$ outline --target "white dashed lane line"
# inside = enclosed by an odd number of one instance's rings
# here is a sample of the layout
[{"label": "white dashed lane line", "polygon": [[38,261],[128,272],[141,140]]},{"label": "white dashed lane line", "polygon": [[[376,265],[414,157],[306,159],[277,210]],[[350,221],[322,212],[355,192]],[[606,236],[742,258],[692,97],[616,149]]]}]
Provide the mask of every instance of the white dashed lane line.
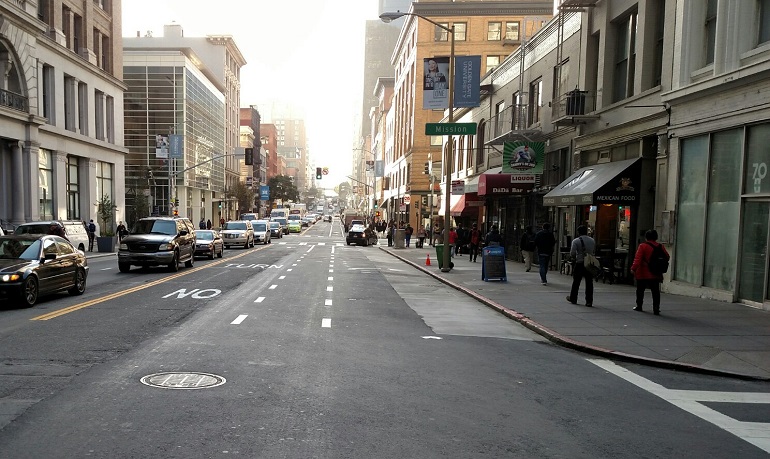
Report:
[{"label": "white dashed lane line", "polygon": [[332,306],[332,299],[326,299],[325,302],[325,306]]},{"label": "white dashed lane line", "polygon": [[329,292],[333,291],[333,286],[327,286],[327,291]]},{"label": "white dashed lane line", "polygon": [[333,276],[332,278],[331,276],[326,279],[329,281],[333,281]]},{"label": "white dashed lane line", "polygon": [[322,328],[331,328],[331,318],[325,318],[323,319],[322,320]]},{"label": "white dashed lane line", "polygon": [[284,276],[280,276],[279,279],[280,280],[282,280],[286,278],[285,274]]},{"label": "white dashed lane line", "polygon": [[265,297],[259,297],[253,302],[258,303],[260,303],[264,301]]},{"label": "white dashed lane line", "polygon": [[230,324],[236,325],[240,324],[249,316],[247,315],[240,315]]},{"label": "white dashed lane line", "polygon": [[276,286],[278,285],[274,284],[270,286],[269,289],[275,289],[278,287]]}]

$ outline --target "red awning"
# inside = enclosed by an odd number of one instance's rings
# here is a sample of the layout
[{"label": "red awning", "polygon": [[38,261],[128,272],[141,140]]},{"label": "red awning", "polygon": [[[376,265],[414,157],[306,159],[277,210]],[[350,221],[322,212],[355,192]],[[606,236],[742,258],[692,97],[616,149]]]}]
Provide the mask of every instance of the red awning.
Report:
[{"label": "red awning", "polygon": [[483,206],[484,202],[483,200],[479,198],[477,193],[467,193],[460,196],[460,198],[456,204],[451,207],[450,211],[450,215],[454,217],[471,216],[478,212],[478,208]]}]

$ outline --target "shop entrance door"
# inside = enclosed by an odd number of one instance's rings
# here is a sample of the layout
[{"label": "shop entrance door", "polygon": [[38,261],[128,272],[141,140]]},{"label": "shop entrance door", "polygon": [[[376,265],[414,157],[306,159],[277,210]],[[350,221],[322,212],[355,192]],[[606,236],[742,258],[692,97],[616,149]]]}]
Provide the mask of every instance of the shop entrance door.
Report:
[{"label": "shop entrance door", "polygon": [[768,242],[770,238],[770,201],[746,201],[743,207],[741,248],[739,291],[740,299],[753,302],[761,305],[770,295],[768,291]]}]

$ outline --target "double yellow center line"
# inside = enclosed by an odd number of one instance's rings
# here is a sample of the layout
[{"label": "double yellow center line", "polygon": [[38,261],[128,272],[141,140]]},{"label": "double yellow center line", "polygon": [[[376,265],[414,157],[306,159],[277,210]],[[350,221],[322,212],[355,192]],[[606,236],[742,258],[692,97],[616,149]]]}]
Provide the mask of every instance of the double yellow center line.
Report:
[{"label": "double yellow center line", "polygon": [[71,306],[32,318],[29,320],[40,321],[45,321],[65,315],[78,310],[82,309],[120,297],[148,288],[188,275],[207,268],[245,256],[257,251],[266,249],[269,246],[263,246],[238,255],[233,257],[225,258],[209,264],[192,269],[154,281],[111,294]]}]

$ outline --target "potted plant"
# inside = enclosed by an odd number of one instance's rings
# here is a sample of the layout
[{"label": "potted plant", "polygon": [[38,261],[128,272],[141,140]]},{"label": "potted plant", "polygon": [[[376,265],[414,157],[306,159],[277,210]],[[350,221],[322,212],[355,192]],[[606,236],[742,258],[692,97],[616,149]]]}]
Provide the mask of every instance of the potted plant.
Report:
[{"label": "potted plant", "polygon": [[105,193],[97,202],[97,215],[100,222],[101,235],[97,237],[97,246],[98,252],[115,252],[116,239],[112,223],[114,212],[116,208],[114,201]]}]

